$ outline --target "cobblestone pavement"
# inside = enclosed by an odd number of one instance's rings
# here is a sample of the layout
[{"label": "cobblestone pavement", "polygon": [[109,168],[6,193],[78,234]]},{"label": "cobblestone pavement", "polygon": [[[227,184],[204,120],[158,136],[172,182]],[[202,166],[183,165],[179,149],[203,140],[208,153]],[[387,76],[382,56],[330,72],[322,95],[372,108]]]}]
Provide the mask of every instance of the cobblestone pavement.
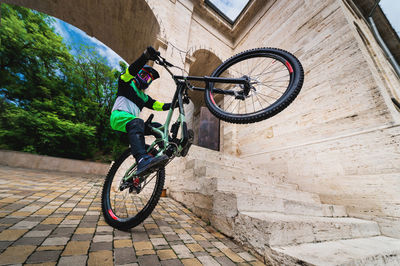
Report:
[{"label": "cobblestone pavement", "polygon": [[101,214],[101,188],[103,181],[101,177],[26,169],[14,168],[0,166],[0,265],[16,264],[39,265],[180,265],[263,265],[259,260],[206,224],[177,202],[169,198],[162,198],[151,216],[142,224],[128,232],[116,230],[106,224]]}]

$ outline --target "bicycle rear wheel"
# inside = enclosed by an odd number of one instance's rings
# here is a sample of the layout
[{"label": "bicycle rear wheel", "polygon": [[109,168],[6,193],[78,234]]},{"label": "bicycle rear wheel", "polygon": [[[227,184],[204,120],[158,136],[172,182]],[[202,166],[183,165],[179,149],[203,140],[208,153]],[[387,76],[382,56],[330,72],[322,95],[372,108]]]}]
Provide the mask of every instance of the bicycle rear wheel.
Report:
[{"label": "bicycle rear wheel", "polygon": [[[113,164],[106,177],[102,192],[102,211],[106,222],[111,226],[120,230],[127,230],[138,225],[148,217],[154,209],[160,198],[165,179],[165,172],[164,168],[159,169],[158,171],[151,174],[141,183],[142,188],[138,194],[133,186],[126,186],[122,191],[121,189],[122,179],[129,168],[133,165],[135,160],[131,154],[130,149],[127,149]],[[134,167],[131,171],[136,171]],[[132,180],[130,185],[134,185]]]},{"label": "bicycle rear wheel", "polygon": [[[259,48],[242,52],[230,58],[223,63],[212,73],[211,77],[240,78],[244,78],[248,80],[249,86],[239,84],[215,83],[208,83],[206,87],[205,98],[206,105],[212,114],[224,121],[241,124],[257,122],[271,117],[282,111],[294,100],[301,90],[304,78],[304,72],[301,64],[297,58],[288,52],[279,49],[271,48]],[[222,89],[227,93],[220,93]]]}]

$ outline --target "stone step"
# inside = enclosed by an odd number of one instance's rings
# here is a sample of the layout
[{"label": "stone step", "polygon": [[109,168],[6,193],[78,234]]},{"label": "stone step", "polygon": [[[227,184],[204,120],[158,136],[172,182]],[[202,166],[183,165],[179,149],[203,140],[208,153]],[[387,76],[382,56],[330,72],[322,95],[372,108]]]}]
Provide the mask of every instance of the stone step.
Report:
[{"label": "stone step", "polygon": [[272,247],[274,253],[281,258],[279,263],[286,265],[344,265],[400,265],[400,239],[391,238],[383,236],[377,236],[375,237],[361,238],[355,239],[332,241],[317,243],[310,243],[292,246]]},{"label": "stone step", "polygon": [[[185,165],[185,169],[198,169],[200,172],[205,166],[205,171],[210,175],[218,175],[218,177],[229,176],[233,176],[239,179],[244,181],[248,180],[254,183],[265,184],[285,184],[294,188],[294,189],[298,189],[298,185],[286,183],[284,178],[285,174],[276,174],[276,171],[272,172],[269,172],[268,169],[263,169],[255,167],[249,166],[247,162],[245,162],[239,166],[231,166],[227,165],[223,162],[217,162],[209,161],[198,159],[193,159],[187,161]],[[203,175],[206,173],[202,173]]]},{"label": "stone step", "polygon": [[231,209],[236,209],[240,212],[277,212],[285,214],[291,214],[311,216],[330,217],[346,217],[347,215],[344,206],[329,205],[317,203],[313,203],[274,197],[267,195],[259,195],[251,193],[227,193],[219,191],[214,192],[214,212],[223,215],[228,216],[232,213]]},{"label": "stone step", "polygon": [[331,241],[356,238],[363,238],[376,236],[380,235],[380,231],[376,222],[357,219],[355,218],[334,218],[297,215],[288,215],[279,213],[267,212],[241,212],[234,219],[234,224],[235,238],[240,241],[250,244],[264,255],[265,250],[259,250],[265,248],[265,245],[272,246],[281,246],[294,245],[306,243],[313,243],[325,241]]},{"label": "stone step", "polygon": [[203,194],[212,195],[217,191],[223,192],[240,193],[249,193],[263,197],[264,195],[273,198],[283,198],[289,200],[321,204],[320,199],[318,195],[313,193],[300,191],[284,184],[278,185],[271,184],[267,185],[261,185],[257,183],[245,182],[238,180],[231,176],[221,177],[211,177],[201,174],[194,169],[189,169],[182,172],[179,177],[170,182],[170,190],[179,190],[191,192],[199,192]]},{"label": "stone step", "polygon": [[[251,168],[269,169],[265,167],[271,164],[265,163],[255,163],[249,160],[243,159],[233,156],[225,154],[194,145],[192,145],[190,150],[186,158],[189,160],[194,159],[208,161],[206,162],[222,163],[223,165],[235,167],[241,166],[245,164]],[[281,165],[280,166],[281,169],[286,168]],[[275,165],[277,164],[272,164]]]},{"label": "stone step", "polygon": [[[295,190],[299,189],[297,185],[283,182],[281,178],[270,176],[266,174],[258,173],[249,173],[242,170],[241,171],[237,170],[227,167],[222,167],[203,166],[199,167],[193,168],[197,177],[214,177],[222,179],[231,180],[235,180],[240,181],[245,184],[246,183],[252,183],[262,185],[275,185],[285,187]],[[191,169],[185,169],[188,170],[193,170]]]}]

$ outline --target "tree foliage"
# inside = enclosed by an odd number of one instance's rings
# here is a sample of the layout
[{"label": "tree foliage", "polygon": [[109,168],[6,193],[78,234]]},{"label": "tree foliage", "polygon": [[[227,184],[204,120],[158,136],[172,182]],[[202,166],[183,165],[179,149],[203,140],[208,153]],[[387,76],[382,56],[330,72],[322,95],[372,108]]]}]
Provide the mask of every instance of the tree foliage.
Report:
[{"label": "tree foliage", "polygon": [[82,47],[72,55],[71,51],[51,26],[52,18],[46,15],[24,8],[5,4],[1,4],[0,51],[0,148],[71,158],[84,159],[110,159],[126,145],[120,135],[112,131],[109,125],[109,117],[114,99],[117,86],[116,81],[120,72],[110,68],[105,60],[92,47]]}]

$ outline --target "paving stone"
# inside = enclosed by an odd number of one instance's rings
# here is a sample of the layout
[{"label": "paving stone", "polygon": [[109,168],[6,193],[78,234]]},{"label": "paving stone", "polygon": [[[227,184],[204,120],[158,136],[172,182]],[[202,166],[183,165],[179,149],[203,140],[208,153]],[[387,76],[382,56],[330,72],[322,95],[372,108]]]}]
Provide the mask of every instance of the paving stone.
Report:
[{"label": "paving stone", "polygon": [[12,264],[23,263],[31,254],[34,250],[35,250],[36,246],[28,245],[22,245],[20,246],[11,246],[7,248],[4,252],[0,254],[0,265]]},{"label": "paving stone", "polygon": [[214,257],[215,260],[222,265],[233,266],[237,265],[230,260],[230,259],[225,256],[220,256],[222,257]]},{"label": "paving stone", "polygon": [[114,239],[131,239],[131,237],[132,237],[130,232],[121,231],[117,230],[115,230],[114,233]]},{"label": "paving stone", "polygon": [[15,224],[21,221],[24,218],[2,218],[1,221],[2,224]]},{"label": "paving stone", "polygon": [[132,234],[132,238],[133,242],[149,241],[149,236],[144,232],[140,232]]},{"label": "paving stone", "polygon": [[191,259],[182,259],[181,262],[186,266],[200,266],[202,265],[200,261],[198,259],[194,258],[189,258]]},{"label": "paving stone", "polygon": [[84,222],[82,221],[79,225],[80,227],[85,228],[95,228],[97,226],[97,222],[93,221],[92,223],[92,221],[88,222]]},{"label": "paving stone", "polygon": [[45,220],[40,223],[42,224],[60,224],[63,220],[65,218],[49,218],[45,219]]},{"label": "paving stone", "polygon": [[216,266],[220,265],[212,256],[208,255],[204,255],[200,256],[197,256],[197,259],[203,264],[201,265],[210,266]]},{"label": "paving stone", "polygon": [[139,265],[147,266],[148,265],[161,265],[161,263],[159,261],[157,256],[155,255],[145,255],[147,256],[142,256],[138,257],[138,261]]},{"label": "paving stone", "polygon": [[112,250],[112,242],[99,242],[97,243],[92,243],[90,247],[90,251],[108,250]]},{"label": "paving stone", "polygon": [[157,250],[157,254],[159,258],[161,261],[166,260],[173,259],[177,258],[177,257],[173,250],[171,249],[164,249],[162,250]]},{"label": "paving stone", "polygon": [[70,237],[73,233],[75,229],[73,228],[61,228],[59,227],[53,231],[50,236],[51,237]]},{"label": "paving stone", "polygon": [[220,251],[223,253],[230,259],[234,262],[238,263],[245,262],[244,260],[230,249],[224,249]]},{"label": "paving stone", "polygon": [[114,240],[114,248],[123,248],[128,247],[132,248],[132,243],[131,239],[124,239],[120,240]]},{"label": "paving stone", "polygon": [[90,252],[89,255],[88,262],[88,266],[107,265],[113,265],[113,258],[112,251],[106,250],[102,250],[104,251],[100,251]]},{"label": "paving stone", "polygon": [[136,251],[141,250],[152,249],[153,247],[150,241],[144,241],[140,242],[134,242],[133,244]]},{"label": "paving stone", "polygon": [[173,249],[180,259],[187,258],[193,258],[194,256],[190,251],[185,245],[172,245],[172,247]]},{"label": "paving stone", "polygon": [[12,241],[0,241],[0,253],[8,247],[14,242]]},{"label": "paving stone", "polygon": [[93,239],[93,241],[94,243],[99,242],[112,242],[113,240],[113,236],[111,235],[95,235]]},{"label": "paving stone", "polygon": [[137,260],[133,248],[125,247],[127,248],[115,248],[114,251],[114,256],[115,264],[118,265],[124,265],[132,263],[137,262]]},{"label": "paving stone", "polygon": [[49,246],[62,245],[66,245],[69,240],[69,238],[67,237],[54,237],[52,238],[48,238],[44,241],[42,245],[45,246]]},{"label": "paving stone", "polygon": [[166,240],[163,238],[151,238],[150,240],[153,245],[156,246],[162,245],[166,245],[168,244]]},{"label": "paving stone", "polygon": [[28,258],[27,263],[35,263],[52,262],[56,262],[58,259],[60,255],[61,251],[39,251],[35,252]]},{"label": "paving stone", "polygon": [[0,241],[14,241],[16,240],[27,232],[29,230],[23,229],[9,229],[2,231],[0,234]]},{"label": "paving stone", "polygon": [[84,256],[73,256],[61,257],[57,265],[60,266],[72,266],[70,265],[77,266],[85,266],[86,264],[87,259],[87,255],[82,255]]},{"label": "paving stone", "polygon": [[69,241],[63,253],[62,254],[63,256],[74,255],[83,255],[87,254],[90,245],[90,241]]},{"label": "paving stone", "polygon": [[137,250],[136,253],[137,256],[152,255],[156,254],[156,251],[153,249],[149,249],[145,250]]},{"label": "paving stone", "polygon": [[175,241],[180,240],[180,237],[176,234],[172,235],[165,235],[166,240],[169,241]]},{"label": "paving stone", "polygon": [[53,250],[62,250],[66,247],[64,245],[60,245],[58,246],[41,246],[36,249],[36,251],[40,251]]},{"label": "paving stone", "polygon": [[173,259],[171,260],[167,260],[161,261],[161,265],[164,266],[181,266],[183,265],[181,261],[178,259]]},{"label": "paving stone", "polygon": [[39,231],[33,230],[31,231],[30,231],[23,236],[26,237],[47,237],[51,232],[51,230],[47,230]]},{"label": "paving stone", "polygon": [[82,241],[91,240],[93,239],[93,235],[91,234],[74,234],[71,238],[72,241]]},{"label": "paving stone", "polygon": [[198,244],[186,244],[186,245],[190,250],[192,252],[202,252],[205,250]]},{"label": "paving stone", "polygon": [[32,229],[32,230],[39,231],[43,231],[50,230],[50,231],[56,228],[58,226],[55,224],[38,224],[37,226]]},{"label": "paving stone", "polygon": [[113,232],[113,228],[109,226],[98,226],[96,230],[96,232]]},{"label": "paving stone", "polygon": [[15,241],[13,245],[39,245],[44,241],[45,237],[20,237],[16,242]]},{"label": "paving stone", "polygon": [[80,227],[76,229],[75,234],[93,234],[95,232],[95,228],[84,228]]}]

